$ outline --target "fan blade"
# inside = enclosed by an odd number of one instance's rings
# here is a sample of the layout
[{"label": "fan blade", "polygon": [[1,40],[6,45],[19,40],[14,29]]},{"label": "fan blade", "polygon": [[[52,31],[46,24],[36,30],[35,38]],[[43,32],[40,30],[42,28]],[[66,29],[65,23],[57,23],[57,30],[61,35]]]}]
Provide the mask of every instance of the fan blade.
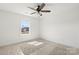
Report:
[{"label": "fan blade", "polygon": [[37,12],[33,12],[32,14],[31,12],[31,15],[36,13]]},{"label": "fan blade", "polygon": [[45,4],[46,3],[42,3],[40,7],[40,10],[44,8]]},{"label": "fan blade", "polygon": [[31,7],[27,7],[29,8],[35,11],[37,10]]},{"label": "fan blade", "polygon": [[49,10],[41,10],[41,12],[52,12]]}]

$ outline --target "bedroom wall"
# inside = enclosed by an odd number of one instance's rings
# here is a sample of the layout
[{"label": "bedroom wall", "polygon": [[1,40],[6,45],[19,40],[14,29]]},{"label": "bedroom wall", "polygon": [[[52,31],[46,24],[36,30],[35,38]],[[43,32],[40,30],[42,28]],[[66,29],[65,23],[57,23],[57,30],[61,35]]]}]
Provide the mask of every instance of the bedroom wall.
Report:
[{"label": "bedroom wall", "polygon": [[53,9],[50,9],[53,11],[50,13],[44,14],[41,18],[40,25],[41,29],[40,33],[41,32],[40,34],[43,39],[47,39],[47,40],[59,43],[70,46],[74,47],[78,47],[79,49],[79,4],[53,4],[53,6],[48,7]]},{"label": "bedroom wall", "polygon": [[[0,10],[0,46],[11,44],[23,41],[28,41],[26,40],[34,39],[39,37],[39,19],[37,18],[26,16],[14,13],[8,12],[9,11],[4,11]],[[27,20],[30,24],[30,32],[31,33],[27,34],[22,35],[20,32],[20,26],[21,20]]]}]

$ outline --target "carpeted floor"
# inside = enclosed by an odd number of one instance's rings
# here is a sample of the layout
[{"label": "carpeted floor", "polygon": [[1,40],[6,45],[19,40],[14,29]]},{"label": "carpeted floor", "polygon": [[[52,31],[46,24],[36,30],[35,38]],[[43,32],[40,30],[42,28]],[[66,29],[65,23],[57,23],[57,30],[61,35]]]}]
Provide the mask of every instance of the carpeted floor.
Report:
[{"label": "carpeted floor", "polygon": [[48,41],[43,39],[33,39],[35,40],[30,40],[25,42],[17,43],[19,44],[14,44],[2,47],[0,47],[0,55],[79,55],[79,49],[77,48],[70,47],[60,44],[53,42]]}]

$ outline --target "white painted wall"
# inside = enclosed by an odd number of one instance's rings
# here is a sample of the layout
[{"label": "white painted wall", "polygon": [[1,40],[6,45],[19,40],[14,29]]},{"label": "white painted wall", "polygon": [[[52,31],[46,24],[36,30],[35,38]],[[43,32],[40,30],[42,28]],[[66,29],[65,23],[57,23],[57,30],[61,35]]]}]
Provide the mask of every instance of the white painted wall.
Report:
[{"label": "white painted wall", "polygon": [[[26,40],[34,39],[39,37],[39,19],[37,18],[30,17],[18,14],[9,12],[8,11],[4,11],[0,10],[0,46],[11,44],[23,41],[28,41]],[[25,35],[21,35],[20,32],[20,26],[21,20],[27,20],[30,24],[30,34]]]},{"label": "white painted wall", "polygon": [[53,6],[50,6],[49,9],[51,7],[52,9],[52,13],[46,14],[44,14],[41,18],[40,26],[41,28],[41,32],[40,30],[41,33],[40,34],[42,38],[55,42],[63,44],[74,47],[78,47],[79,49],[79,4],[53,4]]}]

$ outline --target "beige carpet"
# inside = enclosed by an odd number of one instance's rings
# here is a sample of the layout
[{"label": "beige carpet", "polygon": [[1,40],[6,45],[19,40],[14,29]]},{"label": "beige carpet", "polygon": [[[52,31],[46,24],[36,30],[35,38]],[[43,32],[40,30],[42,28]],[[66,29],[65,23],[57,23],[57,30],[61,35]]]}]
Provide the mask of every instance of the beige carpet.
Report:
[{"label": "beige carpet", "polygon": [[79,49],[78,48],[74,48],[70,47],[60,44],[54,42],[46,41],[48,40],[38,39],[33,39],[35,40],[30,40],[25,42],[17,43],[19,44],[14,44],[2,47],[0,47],[0,55],[79,55]]}]

